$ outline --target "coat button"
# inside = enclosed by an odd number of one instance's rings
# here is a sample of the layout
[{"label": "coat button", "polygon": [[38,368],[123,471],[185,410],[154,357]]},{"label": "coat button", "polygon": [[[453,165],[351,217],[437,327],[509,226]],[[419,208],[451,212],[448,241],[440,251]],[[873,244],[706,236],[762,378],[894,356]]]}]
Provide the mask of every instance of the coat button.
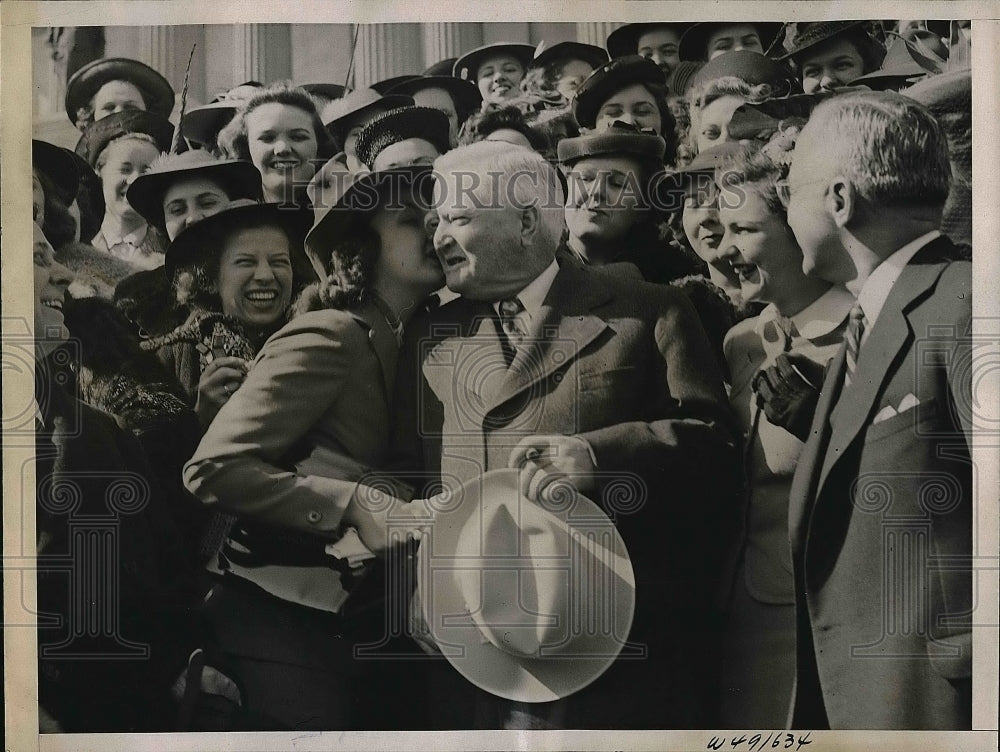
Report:
[{"label": "coat button", "polygon": [[368,336],[370,340],[374,340],[376,335],[375,330],[373,329],[369,329],[369,331]]},{"label": "coat button", "polygon": [[320,512],[313,510],[308,513],[307,518],[309,522],[315,524],[319,522],[323,518]]}]

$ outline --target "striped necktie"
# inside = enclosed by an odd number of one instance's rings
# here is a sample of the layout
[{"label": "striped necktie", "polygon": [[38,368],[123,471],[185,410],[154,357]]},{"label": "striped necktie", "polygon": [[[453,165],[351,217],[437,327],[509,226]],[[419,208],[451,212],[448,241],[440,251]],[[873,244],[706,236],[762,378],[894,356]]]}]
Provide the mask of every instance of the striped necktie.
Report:
[{"label": "striped necktie", "polygon": [[851,384],[852,378],[857,366],[862,338],[864,334],[866,322],[864,312],[859,303],[855,303],[849,315],[849,323],[845,335],[846,352],[844,385],[845,389]]}]

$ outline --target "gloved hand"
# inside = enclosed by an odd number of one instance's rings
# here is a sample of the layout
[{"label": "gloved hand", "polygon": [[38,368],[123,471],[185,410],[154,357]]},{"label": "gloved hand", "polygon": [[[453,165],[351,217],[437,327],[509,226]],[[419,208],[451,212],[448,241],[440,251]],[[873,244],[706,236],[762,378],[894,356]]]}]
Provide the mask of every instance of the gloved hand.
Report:
[{"label": "gloved hand", "polygon": [[757,394],[757,404],[761,407],[772,424],[784,428],[801,441],[807,440],[825,373],[825,366],[800,355],[781,353],[775,360],[775,364],[759,371],[753,378],[752,387]]}]

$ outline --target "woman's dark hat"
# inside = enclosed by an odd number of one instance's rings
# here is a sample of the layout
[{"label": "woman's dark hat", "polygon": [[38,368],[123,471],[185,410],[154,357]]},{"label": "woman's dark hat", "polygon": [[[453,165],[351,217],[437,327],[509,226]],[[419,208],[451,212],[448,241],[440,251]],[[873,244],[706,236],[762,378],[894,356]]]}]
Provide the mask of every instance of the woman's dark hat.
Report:
[{"label": "woman's dark hat", "polygon": [[470,81],[456,78],[449,74],[425,75],[408,80],[397,85],[388,91],[387,95],[401,95],[411,97],[417,92],[432,88],[440,88],[447,92],[455,103],[459,120],[463,121],[473,112],[479,109],[482,104],[482,95],[476,85]]},{"label": "woman's dark hat", "polygon": [[681,23],[659,22],[660,23],[637,23],[627,24],[616,29],[607,37],[606,46],[611,58],[616,58],[637,54],[638,40],[644,34],[659,28],[669,28],[681,36],[691,24],[687,23]]},{"label": "woman's dark hat", "polygon": [[690,90],[714,80],[726,77],[738,78],[752,85],[768,84],[776,95],[784,95],[802,90],[795,74],[786,64],[777,62],[756,52],[745,50],[736,50],[720,55],[708,62],[693,76],[689,85]]},{"label": "woman's dark hat", "polygon": [[458,58],[456,57],[450,57],[435,63],[423,71],[422,75],[426,77],[433,76],[452,76],[454,65]]},{"label": "woman's dark hat", "polygon": [[404,106],[377,116],[362,129],[358,136],[355,147],[356,156],[371,169],[378,154],[388,146],[412,138],[423,139],[431,143],[441,155],[450,149],[450,124],[447,116],[441,111],[433,108],[413,106]]},{"label": "woman's dark hat", "polygon": [[808,119],[812,112],[819,103],[834,96],[869,91],[868,87],[860,86],[847,86],[838,88],[832,91],[818,91],[811,93],[797,93],[782,97],[773,97],[759,103],[742,105],[737,111],[745,109],[758,111],[772,118],[779,120],[790,118],[799,118]]},{"label": "woman's dark hat", "polygon": [[165,231],[163,199],[170,186],[179,180],[197,177],[203,177],[219,185],[226,193],[230,201],[243,198],[259,202],[261,198],[261,175],[254,165],[246,161],[217,159],[204,150],[192,150],[182,154],[163,156],[151,165],[150,170],[137,178],[128,188],[126,198],[129,204],[150,224]]},{"label": "woman's dark hat", "polygon": [[264,87],[254,80],[239,85],[216,97],[208,104],[189,110],[182,115],[180,125],[182,136],[193,143],[204,145],[212,143],[217,137],[219,133],[233,118],[241,105]]},{"label": "woman's dark hat", "polygon": [[632,55],[613,59],[594,71],[579,87],[573,99],[572,106],[574,116],[581,127],[594,128],[600,108],[607,99],[620,90],[634,84],[641,84],[665,90],[666,86],[665,75],[658,65],[651,60],[637,55]]},{"label": "woman's dark hat", "polygon": [[596,69],[610,60],[607,50],[597,46],[573,41],[567,41],[544,47],[544,42],[540,43],[530,64],[530,68],[541,68],[560,60],[568,60],[575,59],[584,61]]},{"label": "woman's dark hat", "polygon": [[209,253],[220,253],[222,248],[220,239],[232,232],[250,226],[274,225],[283,228],[288,234],[293,268],[298,276],[310,268],[303,251],[303,242],[312,221],[311,210],[285,204],[267,203],[262,204],[248,199],[237,199],[221,212],[201,220],[180,232],[167,249],[164,266],[166,274],[172,279],[177,269],[184,265],[196,262]]},{"label": "woman's dark hat", "polygon": [[704,61],[708,58],[707,43],[711,34],[726,26],[751,25],[757,30],[763,48],[766,53],[775,42],[783,27],[781,22],[743,22],[731,21],[729,22],[701,22],[691,25],[681,38],[679,53],[681,60]]},{"label": "woman's dark hat", "polygon": [[363,88],[352,91],[341,98],[332,101],[323,109],[322,118],[327,129],[334,138],[341,142],[349,130],[352,123],[369,118],[378,113],[408,105],[414,105],[411,97],[395,94],[383,96],[371,88]]},{"label": "woman's dark hat", "polygon": [[663,138],[652,133],[645,133],[625,124],[617,124],[605,130],[571,138],[562,139],[557,146],[558,159],[561,164],[569,166],[584,158],[604,156],[620,156],[636,158],[643,161],[654,161],[662,163],[667,142]]},{"label": "woman's dark hat", "polygon": [[103,58],[89,63],[75,72],[67,84],[65,99],[66,114],[75,125],[78,110],[86,106],[105,83],[116,80],[123,80],[133,84],[141,91],[148,111],[167,118],[173,110],[175,94],[169,82],[156,70],[138,61],[124,58]]},{"label": "woman's dark hat", "polygon": [[942,63],[919,52],[913,44],[898,36],[889,47],[881,67],[850,82],[851,86],[863,85],[875,90],[897,89],[930,75],[940,74],[943,70]]},{"label": "woman's dark hat", "polygon": [[34,170],[44,174],[51,182],[57,198],[67,207],[75,200],[79,186],[80,176],[76,162],[71,153],[64,149],[42,140],[32,139],[32,166]]},{"label": "woman's dark hat", "polygon": [[163,117],[149,111],[132,110],[115,113],[92,123],[85,129],[75,148],[75,152],[86,160],[91,167],[95,168],[99,155],[110,142],[124,135],[135,133],[145,134],[153,138],[161,152],[168,152],[171,146],[174,129],[173,125]]},{"label": "woman's dark hat", "polygon": [[376,172],[349,172],[345,170],[333,180],[333,189],[324,192],[324,198],[333,197],[330,201],[324,201],[325,206],[315,206],[315,220],[305,239],[305,250],[319,279],[326,279],[331,246],[344,237],[345,230],[352,222],[364,217],[390,202],[398,205],[410,195],[429,207],[432,201],[435,178],[431,165],[417,165]]},{"label": "woman's dark hat", "polygon": [[492,57],[505,54],[517,59],[525,70],[527,70],[534,55],[534,47],[527,44],[499,42],[480,47],[462,55],[456,61],[453,68],[453,76],[467,80],[476,81],[478,68],[483,61]]},{"label": "woman's dark hat", "polygon": [[699,61],[681,61],[674,68],[667,77],[667,87],[669,96],[685,97],[689,90],[694,77],[701,69],[705,64]]},{"label": "woman's dark hat", "polygon": [[862,21],[823,21],[819,22],[797,23],[796,32],[791,42],[791,46],[786,45],[786,51],[774,58],[777,60],[798,59],[807,51],[819,45],[837,37],[849,33],[852,41],[867,39],[875,53],[875,48],[881,49],[881,45],[869,36],[862,26],[868,22]]},{"label": "woman's dark hat", "polygon": [[299,86],[304,90],[311,95],[322,97],[328,100],[333,100],[342,98],[346,92],[345,87],[339,84],[331,83],[310,83]]},{"label": "woman's dark hat", "polygon": [[730,141],[698,153],[690,163],[672,172],[662,173],[654,191],[657,206],[667,212],[676,211],[683,207],[683,194],[688,181],[699,175],[712,175],[719,168],[731,163],[737,157],[746,153],[748,147],[737,142]]},{"label": "woman's dark hat", "polygon": [[411,74],[407,74],[390,77],[377,82],[370,85],[370,88],[376,91],[380,94],[384,96],[392,89],[400,84],[420,77],[419,75]]}]

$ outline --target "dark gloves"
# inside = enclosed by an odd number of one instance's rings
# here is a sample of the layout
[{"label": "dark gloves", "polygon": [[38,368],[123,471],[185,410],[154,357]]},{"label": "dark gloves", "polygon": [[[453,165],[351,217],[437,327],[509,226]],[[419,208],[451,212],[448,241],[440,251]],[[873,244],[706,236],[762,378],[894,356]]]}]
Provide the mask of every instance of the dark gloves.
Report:
[{"label": "dark gloves", "polygon": [[808,437],[825,372],[825,366],[800,355],[782,353],[775,359],[775,364],[758,372],[754,377],[752,386],[757,395],[757,404],[761,407],[772,424],[783,428],[804,442]]}]

